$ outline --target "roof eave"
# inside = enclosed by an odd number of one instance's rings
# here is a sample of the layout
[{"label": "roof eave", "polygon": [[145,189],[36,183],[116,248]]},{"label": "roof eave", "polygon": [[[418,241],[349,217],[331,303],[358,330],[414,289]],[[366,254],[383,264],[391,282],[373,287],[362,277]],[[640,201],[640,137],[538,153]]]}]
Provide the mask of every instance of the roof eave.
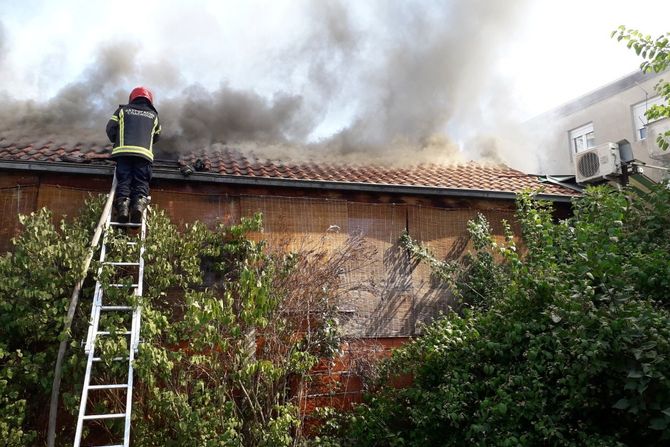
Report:
[{"label": "roof eave", "polygon": [[[232,184],[250,186],[271,186],[278,187],[324,189],[346,191],[377,192],[433,196],[447,196],[469,198],[479,198],[509,200],[514,200],[518,193],[511,191],[499,191],[459,188],[450,188],[423,186],[329,181],[240,176],[199,172],[195,172],[187,178],[175,169],[169,169],[154,167],[153,178],[176,180],[185,180],[212,183]],[[113,166],[97,164],[76,165],[64,162],[23,161],[19,160],[0,160],[0,169],[4,169],[91,175],[113,175]],[[536,197],[543,200],[569,203],[574,196],[539,193]]]}]

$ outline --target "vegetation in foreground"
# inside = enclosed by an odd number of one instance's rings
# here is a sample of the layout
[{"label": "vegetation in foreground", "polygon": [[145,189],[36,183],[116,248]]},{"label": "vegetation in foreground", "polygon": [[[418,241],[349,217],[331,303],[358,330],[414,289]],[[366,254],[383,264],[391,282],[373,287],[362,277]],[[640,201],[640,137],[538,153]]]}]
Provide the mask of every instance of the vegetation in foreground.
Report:
[{"label": "vegetation in foreground", "polygon": [[[574,203],[574,218],[554,223],[548,204],[534,201],[530,195],[522,196],[517,204],[521,243],[518,247],[510,231],[504,242],[494,240],[483,217],[469,227],[475,250],[461,262],[445,262],[435,259],[424,247],[405,236],[405,246],[414,257],[430,263],[436,276],[445,281],[462,301],[463,308],[428,327],[422,337],[395,353],[378,382],[379,389],[352,415],[326,420],[322,438],[323,445],[340,446],[516,446],[521,445],[592,446],[670,445],[670,193],[666,183],[644,197],[603,187],[593,188]],[[670,67],[670,32],[654,38],[622,25],[611,34],[642,58],[641,71],[659,73]],[[670,82],[662,79],[654,88],[666,104],[652,106],[646,114],[649,121],[670,117]],[[397,374],[412,374],[414,384],[403,391],[388,385]],[[670,146],[670,131],[659,134],[656,143],[666,151]]]},{"label": "vegetation in foreground", "polygon": [[[178,230],[161,211],[151,214],[146,245],[145,292],[141,300],[143,308],[142,340],[136,366],[132,425],[134,446],[291,446],[306,443],[300,409],[307,372],[321,359],[336,356],[340,345],[335,298],[343,293],[342,274],[368,251],[359,238],[326,250],[324,245],[298,251],[272,251],[256,236],[261,229],[260,216],[243,220],[239,225],[211,230],[197,223]],[[21,218],[25,229],[14,241],[14,250],[0,259],[0,377],[0,444],[14,447],[44,444],[47,405],[53,376],[53,367],[68,300],[102,205],[100,198],[88,202],[79,218],[54,226],[51,213],[45,209]],[[81,343],[86,333],[93,284],[88,283],[72,331],[70,348],[65,367],[57,444],[71,446],[85,364]],[[127,351],[126,337],[118,334],[130,323],[117,316],[100,323],[113,334],[100,342],[97,351],[105,361],[105,383],[113,383],[125,374],[125,366],[111,360]],[[108,259],[137,259],[137,246],[127,246],[125,234],[118,234],[108,245]],[[121,411],[124,398],[114,389],[92,395],[91,408]],[[88,441],[103,444],[123,427],[112,423],[88,426]],[[109,289],[105,296],[106,304],[136,304],[136,298],[120,289]],[[106,267],[97,275],[103,283],[133,281],[128,277],[120,277]]]},{"label": "vegetation in foreground", "polygon": [[[461,261],[439,262],[421,245],[405,236],[404,243],[413,256],[431,263],[435,275],[446,281],[462,300],[462,308],[427,327],[423,336],[395,352],[379,380],[379,388],[351,415],[327,422],[322,438],[324,445],[361,446],[510,446],[529,445],[582,446],[669,445],[670,434],[670,191],[662,186],[644,198],[606,187],[595,187],[574,203],[574,217],[555,223],[550,206],[525,195],[518,200],[521,245],[509,231],[504,241],[493,238],[483,217],[469,225],[474,251]],[[403,390],[388,385],[397,374],[412,374],[414,383]]]}]

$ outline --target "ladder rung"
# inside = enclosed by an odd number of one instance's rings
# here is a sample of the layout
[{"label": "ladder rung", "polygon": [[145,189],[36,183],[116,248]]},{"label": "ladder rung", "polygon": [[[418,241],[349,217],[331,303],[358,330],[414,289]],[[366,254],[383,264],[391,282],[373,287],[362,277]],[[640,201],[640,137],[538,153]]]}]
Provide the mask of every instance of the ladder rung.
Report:
[{"label": "ladder rung", "polygon": [[84,415],[83,418],[85,420],[106,419],[121,418],[125,418],[126,414],[125,413],[121,413],[119,414],[106,414],[88,415]]},{"label": "ladder rung", "polygon": [[121,284],[116,283],[112,284],[109,284],[109,287],[122,288],[131,288],[138,287],[139,285],[138,283],[130,284],[131,285],[125,284]]},{"label": "ladder rung", "polygon": [[105,262],[104,264],[108,265],[123,266],[138,266],[141,264],[138,262]]},{"label": "ladder rung", "polygon": [[88,388],[90,390],[112,389],[117,389],[128,388],[128,384],[107,384],[103,385],[89,385]]},{"label": "ladder rung", "polygon": [[[130,335],[133,333],[130,331],[125,331],[121,332],[116,332],[115,335]],[[108,335],[112,334],[108,331],[99,331],[95,333],[98,335]]]},{"label": "ladder rung", "polygon": [[[111,358],[111,361],[128,361],[131,359],[128,357],[115,357]],[[98,362],[102,361],[102,358],[100,357],[93,357],[92,361],[94,362]]]},{"label": "ladder rung", "polygon": [[137,243],[138,242],[129,241],[131,242],[126,242],[127,245],[136,245]]},{"label": "ladder rung", "polygon": [[127,227],[139,227],[143,224],[139,223],[128,223],[114,222],[110,222],[111,227],[112,226]]},{"label": "ladder rung", "polygon": [[103,311],[132,311],[134,308],[131,306],[100,306],[100,310]]}]

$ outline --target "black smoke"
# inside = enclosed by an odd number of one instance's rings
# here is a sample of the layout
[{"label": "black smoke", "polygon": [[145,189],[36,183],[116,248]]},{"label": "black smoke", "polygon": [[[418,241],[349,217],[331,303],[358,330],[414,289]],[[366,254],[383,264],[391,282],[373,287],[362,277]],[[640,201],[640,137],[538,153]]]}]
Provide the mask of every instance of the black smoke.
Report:
[{"label": "black smoke", "polygon": [[[143,59],[141,43],[125,41],[108,43],[100,48],[95,58],[76,80],[62,88],[54,97],[42,102],[8,98],[0,108],[0,133],[7,141],[50,140],[60,142],[105,144],[104,126],[109,116],[135,85],[143,83],[154,88],[164,131],[163,141],[156,146],[165,153],[178,153],[222,145],[252,149],[271,158],[288,156],[305,158],[326,157],[396,162],[459,158],[459,150],[450,137],[450,128],[477,126],[483,91],[493,83],[491,64],[503,51],[505,39],[517,23],[526,2],[522,0],[506,1],[499,0],[387,1],[371,2],[368,20],[358,20],[348,2],[331,0],[322,2],[307,2],[300,20],[306,25],[301,37],[287,48],[275,50],[273,76],[283,79],[304,79],[301,85],[277,91],[271,97],[233,87],[222,77],[220,86],[213,90],[182,79],[180,67],[165,60],[157,61]],[[327,135],[314,136],[320,125],[344,108],[349,111],[339,128]],[[3,34],[0,26],[0,61],[3,53]],[[483,152],[496,153],[490,143]]]}]

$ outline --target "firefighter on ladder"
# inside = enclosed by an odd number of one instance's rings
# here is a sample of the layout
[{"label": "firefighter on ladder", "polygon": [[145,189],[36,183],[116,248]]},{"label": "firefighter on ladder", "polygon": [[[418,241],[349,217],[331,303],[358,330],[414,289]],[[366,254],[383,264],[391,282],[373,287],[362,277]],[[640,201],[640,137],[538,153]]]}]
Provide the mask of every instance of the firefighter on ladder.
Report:
[{"label": "firefighter on ladder", "polygon": [[149,192],[149,182],[152,176],[153,146],[159,139],[161,128],[157,111],[153,104],[153,95],[146,87],[137,87],[130,92],[128,104],[119,106],[107,123],[106,132],[113,145],[111,157],[116,161],[116,170],[117,184],[115,205],[117,221],[126,223],[130,219],[135,223],[139,223],[143,213],[150,201]]}]

